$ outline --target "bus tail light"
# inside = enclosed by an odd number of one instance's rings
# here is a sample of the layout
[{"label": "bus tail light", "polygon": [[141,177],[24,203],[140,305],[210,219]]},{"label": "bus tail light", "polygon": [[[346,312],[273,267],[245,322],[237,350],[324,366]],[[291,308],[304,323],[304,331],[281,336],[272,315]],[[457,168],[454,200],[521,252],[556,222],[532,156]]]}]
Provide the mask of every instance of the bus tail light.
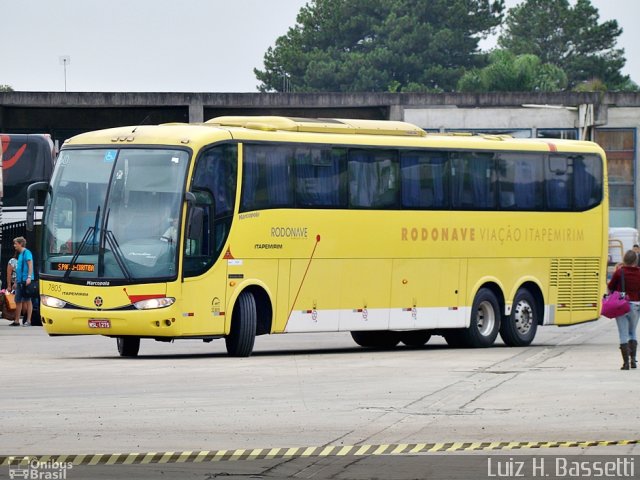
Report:
[{"label": "bus tail light", "polygon": [[41,295],[40,298],[41,303],[48,307],[61,309],[65,307],[67,302],[64,301],[57,298],[46,295]]},{"label": "bus tail light", "polygon": [[154,298],[138,301],[133,304],[136,308],[140,310],[155,309],[163,308],[167,307],[171,305],[175,302],[175,298],[171,297],[163,297],[161,298]]}]

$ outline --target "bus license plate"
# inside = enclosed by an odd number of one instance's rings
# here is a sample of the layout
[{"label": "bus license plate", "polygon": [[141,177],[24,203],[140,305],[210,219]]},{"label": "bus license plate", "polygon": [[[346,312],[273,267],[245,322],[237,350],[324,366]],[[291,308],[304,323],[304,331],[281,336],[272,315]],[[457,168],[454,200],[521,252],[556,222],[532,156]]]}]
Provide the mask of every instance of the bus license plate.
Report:
[{"label": "bus license plate", "polygon": [[106,319],[90,319],[89,318],[88,323],[89,328],[109,328],[111,327],[110,320]]}]

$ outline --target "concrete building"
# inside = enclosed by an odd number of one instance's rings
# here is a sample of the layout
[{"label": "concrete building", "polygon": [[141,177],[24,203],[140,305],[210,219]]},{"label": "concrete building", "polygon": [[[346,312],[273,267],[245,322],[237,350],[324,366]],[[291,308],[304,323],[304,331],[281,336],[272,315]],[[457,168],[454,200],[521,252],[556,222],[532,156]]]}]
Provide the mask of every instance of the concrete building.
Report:
[{"label": "concrete building", "polygon": [[122,125],[154,124],[169,122],[198,122],[221,115],[272,115],[405,120],[433,132],[469,131],[474,132],[507,133],[518,137],[587,139],[598,142],[608,154],[609,172],[610,219],[612,227],[640,227],[640,182],[636,181],[638,174],[638,130],[640,126],[640,93],[498,93],[476,94],[333,93],[313,94],[205,93],[85,93],[7,92],[0,94],[0,132],[23,133],[50,133],[58,143],[79,132]]}]

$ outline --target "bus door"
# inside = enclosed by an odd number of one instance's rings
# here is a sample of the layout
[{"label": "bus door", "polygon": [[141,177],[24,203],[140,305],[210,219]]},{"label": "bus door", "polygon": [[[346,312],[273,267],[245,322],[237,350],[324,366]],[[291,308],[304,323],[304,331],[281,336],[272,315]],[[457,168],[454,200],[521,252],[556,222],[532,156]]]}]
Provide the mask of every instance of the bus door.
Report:
[{"label": "bus door", "polygon": [[182,315],[181,322],[183,335],[211,335],[224,333],[225,317],[231,313],[225,311],[226,293],[227,261],[221,261],[214,264],[216,259],[215,206],[210,192],[202,191],[194,191],[188,206],[182,245],[184,281],[182,287]]},{"label": "bus door", "polygon": [[183,309],[183,323],[188,333],[195,335],[223,334],[226,322],[230,320],[231,312],[226,311],[227,297],[227,271],[229,267],[224,250],[232,224],[236,193],[238,147],[236,145],[224,144],[205,149],[198,157],[194,172],[187,204],[187,214],[180,237],[183,259],[183,282],[182,287]]}]

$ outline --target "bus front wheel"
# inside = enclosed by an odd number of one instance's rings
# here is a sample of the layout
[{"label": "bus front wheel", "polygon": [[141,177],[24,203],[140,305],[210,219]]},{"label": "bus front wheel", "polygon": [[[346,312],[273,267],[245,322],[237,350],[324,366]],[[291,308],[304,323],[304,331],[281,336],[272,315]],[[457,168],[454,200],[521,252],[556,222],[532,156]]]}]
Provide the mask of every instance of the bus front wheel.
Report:
[{"label": "bus front wheel", "polygon": [[236,357],[247,357],[251,355],[255,340],[257,324],[257,309],[254,295],[250,292],[244,291],[239,295],[232,313],[232,320],[230,333],[225,338],[226,348],[229,355]]},{"label": "bus front wheel", "polygon": [[511,346],[527,346],[532,342],[536,334],[539,317],[538,312],[537,305],[533,296],[527,289],[521,289],[517,291],[512,307],[511,314],[503,323],[500,328],[500,335],[506,345]]},{"label": "bus front wheel", "polygon": [[135,357],[138,355],[140,344],[140,337],[117,337],[117,345],[118,351],[120,356],[125,357]]},{"label": "bus front wheel", "polygon": [[472,307],[470,325],[467,329],[463,330],[461,336],[466,346],[473,348],[480,348],[492,346],[500,330],[501,318],[499,304],[494,293],[489,288],[481,288],[476,295]]}]

